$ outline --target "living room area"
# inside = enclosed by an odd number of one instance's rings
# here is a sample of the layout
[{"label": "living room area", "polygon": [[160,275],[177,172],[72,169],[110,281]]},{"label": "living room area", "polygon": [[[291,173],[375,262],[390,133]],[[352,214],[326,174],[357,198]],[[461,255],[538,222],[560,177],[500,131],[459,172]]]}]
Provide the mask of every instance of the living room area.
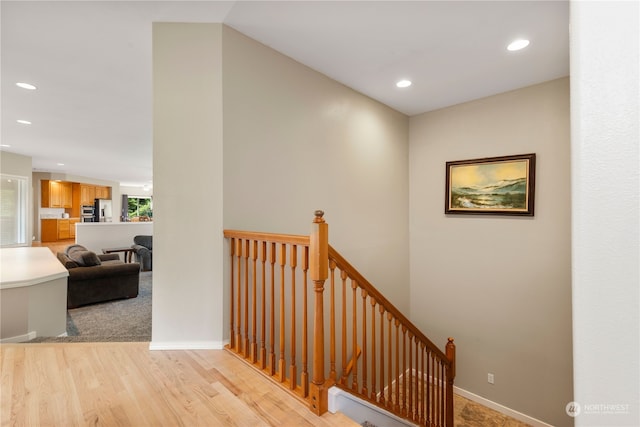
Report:
[{"label": "living room area", "polygon": [[[130,247],[139,246],[145,255],[138,256],[132,247],[131,252],[119,252],[108,254],[90,252],[100,261],[100,265],[76,267],[69,269],[66,321],[66,335],[54,337],[50,336],[37,337],[28,341],[32,343],[47,342],[151,342],[151,326],[153,273],[150,263],[151,249],[132,243]],[[66,258],[68,263],[67,251],[83,247],[76,244],[74,238],[62,241],[46,243],[36,242],[31,246],[48,248],[61,262]],[[146,269],[142,268],[143,258],[146,254],[148,260]],[[151,240],[153,236],[144,236],[147,240]],[[86,291],[87,287],[97,290]],[[109,290],[104,293],[101,289]]]}]

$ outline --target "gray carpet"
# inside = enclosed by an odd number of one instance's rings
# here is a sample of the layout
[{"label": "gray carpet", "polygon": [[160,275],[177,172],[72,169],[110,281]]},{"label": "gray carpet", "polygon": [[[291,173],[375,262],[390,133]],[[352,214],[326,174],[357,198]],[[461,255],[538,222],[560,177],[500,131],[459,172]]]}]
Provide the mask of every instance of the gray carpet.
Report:
[{"label": "gray carpet", "polygon": [[140,272],[139,295],[135,298],[119,300],[85,306],[67,310],[67,337],[39,337],[28,342],[146,342],[151,340],[151,322],[152,272]]}]

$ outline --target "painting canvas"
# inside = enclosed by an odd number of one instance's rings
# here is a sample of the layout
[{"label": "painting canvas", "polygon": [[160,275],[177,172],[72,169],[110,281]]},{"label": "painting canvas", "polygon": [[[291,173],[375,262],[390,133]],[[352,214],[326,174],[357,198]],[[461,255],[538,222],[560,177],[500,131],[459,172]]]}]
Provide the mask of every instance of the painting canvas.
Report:
[{"label": "painting canvas", "polygon": [[519,215],[534,216],[535,162],[535,154],[519,155],[446,162],[446,189],[445,214],[483,214],[506,215]]}]

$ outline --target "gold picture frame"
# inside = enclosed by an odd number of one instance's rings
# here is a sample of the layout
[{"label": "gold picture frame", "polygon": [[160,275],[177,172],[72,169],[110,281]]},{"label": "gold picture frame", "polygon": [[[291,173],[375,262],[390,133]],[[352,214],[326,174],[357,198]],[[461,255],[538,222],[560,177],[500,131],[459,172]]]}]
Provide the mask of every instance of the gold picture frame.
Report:
[{"label": "gold picture frame", "polygon": [[534,216],[535,188],[535,172],[536,154],[527,154],[446,162],[446,187],[445,214],[469,214]]}]

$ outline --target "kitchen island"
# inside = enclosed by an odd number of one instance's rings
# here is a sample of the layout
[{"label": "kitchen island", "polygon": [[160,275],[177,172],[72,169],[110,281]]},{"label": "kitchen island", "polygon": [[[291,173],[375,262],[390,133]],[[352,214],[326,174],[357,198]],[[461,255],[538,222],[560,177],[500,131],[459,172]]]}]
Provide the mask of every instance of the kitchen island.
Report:
[{"label": "kitchen island", "polygon": [[48,248],[43,247],[0,248],[0,263],[3,267],[0,271],[0,342],[23,342],[41,336],[61,336],[66,335],[67,289],[68,271]]}]

